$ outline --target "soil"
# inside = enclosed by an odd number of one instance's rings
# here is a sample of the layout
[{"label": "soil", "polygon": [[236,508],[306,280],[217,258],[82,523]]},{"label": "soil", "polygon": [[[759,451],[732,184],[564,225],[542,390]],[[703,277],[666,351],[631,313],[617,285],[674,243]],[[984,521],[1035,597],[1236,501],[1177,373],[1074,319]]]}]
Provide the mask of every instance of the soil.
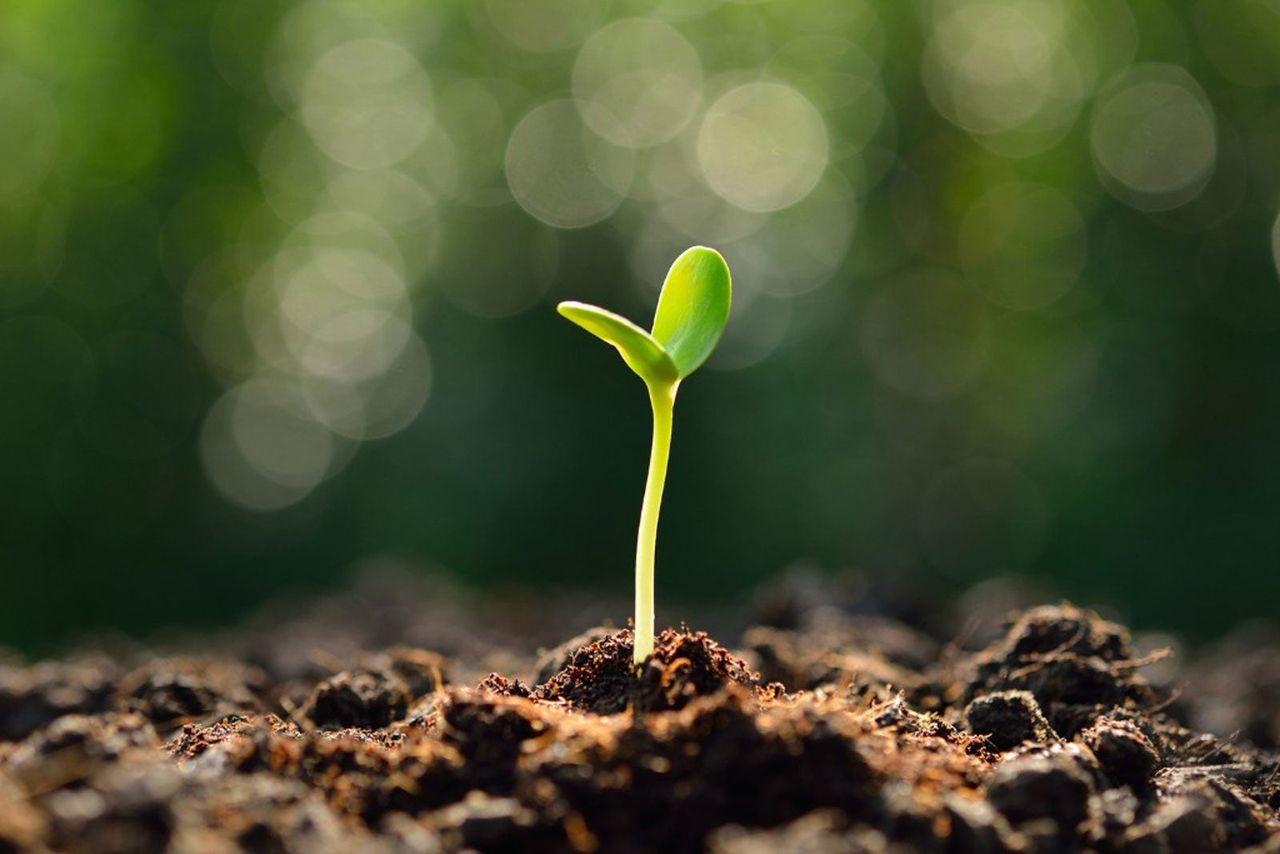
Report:
[{"label": "soil", "polygon": [[114,643],[35,664],[0,656],[0,851],[151,852],[543,851],[882,852],[1280,852],[1280,637],[1250,626],[1185,664],[1170,637],[1132,636],[1123,626],[1068,603],[1017,608],[996,621],[989,603],[1018,599],[984,592],[938,612],[895,606],[846,581],[797,576],[761,594],[745,631],[666,628],[642,668],[633,668],[630,630],[598,625],[554,647],[593,611],[590,601],[477,600],[441,582],[398,579],[306,607],[283,606],[232,632],[169,643],[163,652]]}]

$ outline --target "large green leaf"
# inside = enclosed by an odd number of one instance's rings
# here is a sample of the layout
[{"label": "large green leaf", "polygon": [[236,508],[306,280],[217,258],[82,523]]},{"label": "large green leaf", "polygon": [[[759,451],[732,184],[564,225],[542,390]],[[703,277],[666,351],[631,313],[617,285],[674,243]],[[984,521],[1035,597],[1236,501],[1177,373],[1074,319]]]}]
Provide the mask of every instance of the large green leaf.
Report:
[{"label": "large green leaf", "polygon": [[666,352],[681,378],[688,376],[704,362],[719,341],[729,316],[731,297],[731,282],[729,270],[723,257],[713,249],[697,246],[684,251],[672,265],[663,286],[656,312],[652,335]]},{"label": "large green leaf", "polygon": [[674,364],[664,349],[650,334],[626,318],[596,306],[576,301],[565,301],[556,306],[559,313],[594,335],[615,347],[629,367],[648,383],[654,381],[669,383],[678,379],[679,375]]}]

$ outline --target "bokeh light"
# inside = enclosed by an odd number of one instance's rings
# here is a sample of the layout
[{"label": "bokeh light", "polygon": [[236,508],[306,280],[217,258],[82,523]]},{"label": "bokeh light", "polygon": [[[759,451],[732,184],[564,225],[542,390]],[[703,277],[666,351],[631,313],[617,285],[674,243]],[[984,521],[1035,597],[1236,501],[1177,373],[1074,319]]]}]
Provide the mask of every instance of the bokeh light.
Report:
[{"label": "bokeh light", "polygon": [[312,67],[300,92],[301,116],[317,145],[341,165],[362,169],[386,168],[402,161],[425,139],[431,121],[429,84],[419,64],[407,50],[391,42],[373,39],[354,39],[329,49]]},{"label": "bokeh light", "polygon": [[512,194],[526,211],[548,225],[564,228],[580,228],[602,220],[615,211],[625,197],[633,176],[633,158],[628,150],[612,145],[584,125],[572,100],[559,100],[540,105],[519,121],[511,135],[506,154],[506,175]]},{"label": "bokeh light", "polygon": [[672,27],[659,21],[627,18],[609,25],[594,33],[580,51],[573,69],[573,90],[584,120],[592,130],[615,144],[635,148],[649,147],[671,139],[687,125],[699,104],[701,91],[701,65],[693,46]]},{"label": "bokeh light", "polygon": [[1200,191],[1212,176],[1217,150],[1217,135],[1213,110],[1202,88],[1183,68],[1167,64],[1143,64],[1130,69],[1104,92],[1092,118],[1091,137],[1093,154],[1105,183],[1126,202],[1145,210],[1162,210],[1186,203]]},{"label": "bokeh light", "polygon": [[[1030,130],[1039,132],[1038,144],[1012,149],[1022,156],[1051,146],[1071,126],[1086,92],[1082,72],[1068,42],[1065,4],[1042,2],[975,2],[943,5],[924,57],[925,88],[936,108],[958,126],[986,138],[1015,131]],[[1012,143],[993,141],[998,150]]]},{"label": "bokeh light", "polygon": [[814,188],[827,165],[829,150],[826,128],[820,112],[805,96],[792,87],[780,83],[758,82],[736,86],[716,99],[708,109],[698,134],[698,158],[708,183],[717,194],[744,210],[764,212],[782,209],[800,200]]},{"label": "bokeh light", "polygon": [[305,402],[290,385],[254,380],[232,389],[214,405],[206,418],[201,435],[201,458],[205,471],[214,485],[229,500],[250,510],[277,510],[300,501],[322,481],[334,456],[334,440],[331,434],[310,415]]}]

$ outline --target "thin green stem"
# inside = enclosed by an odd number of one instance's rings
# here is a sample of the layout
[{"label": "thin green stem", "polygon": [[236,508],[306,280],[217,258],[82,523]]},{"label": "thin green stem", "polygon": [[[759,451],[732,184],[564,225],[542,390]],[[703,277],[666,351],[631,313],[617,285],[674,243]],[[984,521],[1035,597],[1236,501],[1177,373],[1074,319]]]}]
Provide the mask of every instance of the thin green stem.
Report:
[{"label": "thin green stem", "polygon": [[638,665],[651,654],[654,644],[654,571],[658,522],[670,451],[674,403],[679,382],[647,382],[653,416],[653,434],[649,468],[641,512],[636,552],[634,662]]}]

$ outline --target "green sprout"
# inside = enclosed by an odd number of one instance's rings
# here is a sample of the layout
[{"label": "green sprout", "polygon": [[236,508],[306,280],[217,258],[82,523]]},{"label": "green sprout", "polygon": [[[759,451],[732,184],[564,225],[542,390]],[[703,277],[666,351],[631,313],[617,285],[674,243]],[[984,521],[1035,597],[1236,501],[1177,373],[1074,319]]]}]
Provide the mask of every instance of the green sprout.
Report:
[{"label": "green sprout", "polygon": [[624,361],[647,385],[653,417],[653,434],[649,468],[640,517],[636,551],[634,661],[638,666],[652,653],[654,642],[654,568],[657,528],[670,450],[674,402],[681,381],[700,367],[718,343],[729,316],[731,297],[731,278],[725,259],[713,249],[699,246],[683,251],[670,268],[660,294],[651,333],[623,317],[593,305],[571,301],[558,304],[559,313],[617,349]]}]

